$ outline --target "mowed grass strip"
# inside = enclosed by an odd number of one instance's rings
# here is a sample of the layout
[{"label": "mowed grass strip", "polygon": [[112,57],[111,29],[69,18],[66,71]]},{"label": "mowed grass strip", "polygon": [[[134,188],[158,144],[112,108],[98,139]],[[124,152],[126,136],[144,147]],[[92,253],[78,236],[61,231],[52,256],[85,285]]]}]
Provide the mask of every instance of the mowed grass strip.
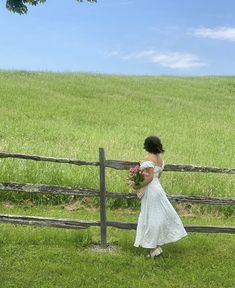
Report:
[{"label": "mowed grass strip", "polygon": [[[133,245],[135,234],[135,230],[124,230],[113,228],[108,228],[108,242],[111,246],[117,248],[112,252],[95,252],[90,249],[92,245],[100,243],[100,230],[97,226],[84,230],[73,230],[53,228],[23,226],[10,224],[0,224],[0,281],[0,287],[17,287],[21,288],[28,287],[141,287],[146,286],[155,288],[157,284],[161,287],[205,287],[232,288],[235,280],[233,270],[233,266],[235,250],[235,239],[233,235],[227,234],[211,234],[189,233],[187,237],[175,242],[163,246],[164,253],[158,258],[154,259],[146,258],[148,252],[142,248],[137,249]],[[65,205],[64,208],[59,206],[34,206],[5,203],[1,208],[2,213],[45,216],[75,219],[90,219],[97,220],[99,216],[99,210]],[[227,219],[223,217],[202,217],[182,216],[183,224],[192,224],[234,226],[235,220],[232,216]],[[136,221],[139,212],[128,209],[108,210],[108,218],[123,221]]]}]

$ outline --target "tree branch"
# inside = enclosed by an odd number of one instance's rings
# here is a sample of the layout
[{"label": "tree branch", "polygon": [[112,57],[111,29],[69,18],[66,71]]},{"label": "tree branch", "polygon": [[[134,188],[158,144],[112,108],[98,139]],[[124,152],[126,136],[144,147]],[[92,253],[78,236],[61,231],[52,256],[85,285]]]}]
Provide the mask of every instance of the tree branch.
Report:
[{"label": "tree branch", "polygon": [[[43,3],[47,1],[45,0],[7,0],[6,3],[6,7],[9,11],[20,14],[27,14],[28,10],[28,8],[26,4],[35,6],[41,3]],[[96,0],[77,0],[77,2],[86,2],[95,3],[98,1]]]}]

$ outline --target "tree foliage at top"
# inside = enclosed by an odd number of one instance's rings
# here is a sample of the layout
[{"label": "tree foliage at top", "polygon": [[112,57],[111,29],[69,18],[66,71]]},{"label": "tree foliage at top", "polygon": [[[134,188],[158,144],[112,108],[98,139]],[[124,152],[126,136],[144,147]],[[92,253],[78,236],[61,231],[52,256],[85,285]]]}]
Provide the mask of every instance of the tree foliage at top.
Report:
[{"label": "tree foliage at top", "polygon": [[[37,4],[46,2],[46,0],[7,0],[6,3],[6,8],[11,11],[15,13],[22,14],[27,14],[28,11],[27,4],[36,6]],[[97,0],[75,0],[78,2],[97,2]]]}]

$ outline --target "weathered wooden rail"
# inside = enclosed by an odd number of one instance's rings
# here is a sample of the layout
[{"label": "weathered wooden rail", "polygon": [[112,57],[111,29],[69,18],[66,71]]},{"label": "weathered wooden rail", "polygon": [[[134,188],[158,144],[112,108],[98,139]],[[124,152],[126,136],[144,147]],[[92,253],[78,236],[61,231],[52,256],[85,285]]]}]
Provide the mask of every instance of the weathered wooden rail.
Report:
[{"label": "weathered wooden rail", "polygon": [[[100,198],[100,190],[95,189],[91,189],[77,187],[65,186],[54,185],[38,184],[24,183],[6,182],[2,182],[0,185],[0,191],[10,191],[23,192],[40,193],[57,194],[70,195],[92,197],[96,196]],[[170,201],[183,202],[202,203],[214,205],[223,204],[234,205],[235,201],[235,198],[225,198],[202,196],[195,196],[177,195],[173,195],[167,194],[167,196]],[[106,191],[106,198],[116,198],[137,199],[136,193],[122,192],[110,192]]]},{"label": "weathered wooden rail", "polygon": [[[123,229],[136,229],[137,223],[108,221],[106,215],[106,198],[123,198],[132,199],[137,198],[136,193],[110,192],[106,191],[106,175],[105,171],[106,167],[121,170],[127,170],[132,166],[138,164],[138,162],[131,161],[109,160],[105,160],[105,152],[103,148],[99,148],[99,162],[88,162],[75,159],[50,157],[6,152],[0,152],[0,158],[15,158],[28,160],[54,162],[59,163],[64,163],[76,165],[85,165],[98,166],[100,171],[99,175],[100,179],[100,189],[88,189],[79,187],[75,187],[55,185],[7,182],[0,182],[0,191],[10,191],[36,193],[58,194],[84,196],[96,196],[100,198],[100,221],[88,221],[40,217],[16,215],[8,215],[0,214],[0,222],[18,224],[41,226],[75,229],[84,229],[93,226],[100,226],[101,232],[101,245],[103,248],[107,246],[107,227],[113,227]],[[235,198],[225,198],[201,196],[171,195],[166,194],[170,201],[223,205],[235,205]],[[166,164],[163,171],[188,172],[219,173],[235,174],[235,168],[224,168],[176,164]],[[213,233],[235,233],[235,227],[184,225],[187,232]]]},{"label": "weathered wooden rail", "polygon": [[[61,228],[76,229],[85,229],[92,226],[101,226],[101,221],[91,221],[75,220],[59,218],[48,218],[44,217],[26,216],[12,215],[0,214],[0,222],[10,223],[15,224],[20,224],[27,225],[53,227]],[[234,233],[233,227],[220,226],[210,227],[212,226],[189,225],[184,225],[187,232],[215,233]],[[106,225],[109,227],[113,227],[121,229],[136,229],[138,223],[126,222],[106,221]]]},{"label": "weathered wooden rail", "polygon": [[[83,161],[75,159],[63,158],[34,155],[22,154],[18,153],[0,152],[0,158],[15,158],[28,160],[43,161],[60,163],[64,163],[78,165],[84,165],[99,166],[101,162],[93,162]],[[164,167],[164,171],[181,172],[205,172],[218,173],[235,174],[235,168],[223,168],[204,166],[199,166],[184,164],[166,164]],[[108,160],[104,159],[105,167],[121,170],[128,170],[131,166],[139,164],[138,162],[130,161],[112,160]],[[104,148],[99,148],[102,149]]]}]

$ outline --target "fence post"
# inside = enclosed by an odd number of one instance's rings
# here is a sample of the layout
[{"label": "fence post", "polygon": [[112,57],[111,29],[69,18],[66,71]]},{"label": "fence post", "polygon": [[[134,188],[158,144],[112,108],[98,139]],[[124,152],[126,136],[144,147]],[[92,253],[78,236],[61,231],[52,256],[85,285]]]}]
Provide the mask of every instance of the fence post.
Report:
[{"label": "fence post", "polygon": [[106,189],[105,170],[105,153],[104,148],[99,148],[99,157],[100,177],[100,210],[101,230],[101,248],[106,248],[107,246],[107,232],[106,213]]}]

